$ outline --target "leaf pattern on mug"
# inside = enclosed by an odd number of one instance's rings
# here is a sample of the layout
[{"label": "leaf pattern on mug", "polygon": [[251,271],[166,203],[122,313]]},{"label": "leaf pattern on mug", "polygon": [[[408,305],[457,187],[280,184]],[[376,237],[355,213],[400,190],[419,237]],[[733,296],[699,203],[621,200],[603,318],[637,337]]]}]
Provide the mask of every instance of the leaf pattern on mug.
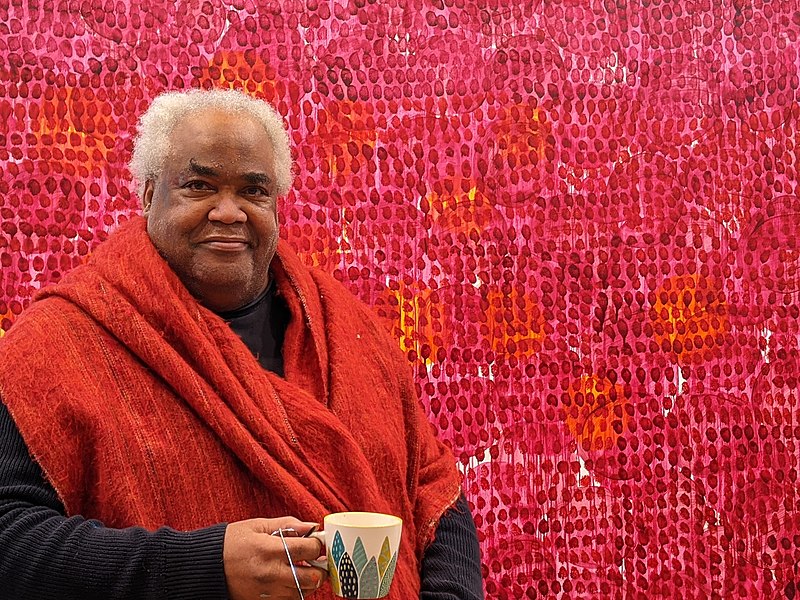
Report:
[{"label": "leaf pattern on mug", "polygon": [[334,563],[338,566],[341,558],[345,551],[345,548],[339,531],[336,531],[334,537],[331,549],[331,554],[333,558]]},{"label": "leaf pattern on mug", "polygon": [[388,594],[390,585],[395,571],[397,560],[397,552],[395,552],[382,578],[378,596],[380,599]]},{"label": "leaf pattern on mug", "polygon": [[378,598],[379,586],[379,577],[377,563],[373,555],[360,573],[359,580],[359,599]]},{"label": "leaf pattern on mug", "polygon": [[367,563],[367,555],[362,541],[360,537],[357,537],[354,545],[352,559],[354,565],[357,572],[361,573]]},{"label": "leaf pattern on mug", "polygon": [[379,577],[383,578],[391,559],[391,552],[388,535],[384,540],[381,549],[378,560]]},{"label": "leaf pattern on mug", "polygon": [[358,598],[358,575],[351,559],[346,551],[342,556],[339,565],[339,576],[341,588],[341,595],[346,598]]},{"label": "leaf pattern on mug", "polygon": [[330,553],[328,556],[328,569],[331,586],[334,594],[340,597],[341,593],[341,586],[337,566],[333,559],[333,557]]}]

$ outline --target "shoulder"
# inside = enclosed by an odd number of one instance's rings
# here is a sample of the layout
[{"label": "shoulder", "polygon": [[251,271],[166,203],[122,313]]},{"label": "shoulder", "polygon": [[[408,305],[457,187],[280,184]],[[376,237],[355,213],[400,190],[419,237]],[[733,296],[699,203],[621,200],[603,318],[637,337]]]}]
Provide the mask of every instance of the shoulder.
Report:
[{"label": "shoulder", "polygon": [[302,293],[312,297],[310,303],[311,314],[320,311],[328,335],[333,337],[335,343],[344,340],[365,353],[375,353],[383,363],[393,369],[400,365],[408,366],[400,347],[399,339],[393,337],[387,323],[381,319],[372,307],[331,274],[316,267],[311,267],[302,263],[296,253],[284,241],[279,246],[280,262],[284,271],[290,273],[289,278],[294,280]]},{"label": "shoulder", "polygon": [[59,336],[75,334],[80,328],[79,322],[86,320],[85,313],[72,303],[58,296],[48,296],[32,302],[13,323],[10,329],[0,340],[0,355],[5,355],[20,346],[32,346],[41,350],[46,348],[45,344],[50,345]]},{"label": "shoulder", "polygon": [[349,313],[354,322],[360,324],[359,328],[367,331],[375,338],[399,352],[399,340],[393,337],[386,322],[379,317],[375,309],[332,275],[317,268],[309,269],[317,285],[323,300],[327,305],[332,306],[341,313]]}]

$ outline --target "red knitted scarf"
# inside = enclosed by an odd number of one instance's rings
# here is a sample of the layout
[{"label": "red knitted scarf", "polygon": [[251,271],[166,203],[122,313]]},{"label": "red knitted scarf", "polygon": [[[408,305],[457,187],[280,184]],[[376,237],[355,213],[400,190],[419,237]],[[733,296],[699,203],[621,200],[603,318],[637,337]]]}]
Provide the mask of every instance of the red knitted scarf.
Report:
[{"label": "red knitted scarf", "polygon": [[284,342],[285,379],[263,370],[244,344],[220,318],[197,303],[152,246],[142,218],[135,218],[96,250],[88,262],[39,295],[0,343],[0,392],[31,451],[57,491],[69,514],[95,518],[112,527],[166,525],[185,530],[248,518],[287,515],[320,522],[325,514],[345,510],[365,510],[396,514],[404,519],[404,537],[391,599],[419,597],[419,558],[444,510],[456,500],[460,483],[451,453],[435,439],[416,397],[405,359],[371,313],[330,276],[305,268],[285,244],[281,244],[270,271],[292,314]]}]

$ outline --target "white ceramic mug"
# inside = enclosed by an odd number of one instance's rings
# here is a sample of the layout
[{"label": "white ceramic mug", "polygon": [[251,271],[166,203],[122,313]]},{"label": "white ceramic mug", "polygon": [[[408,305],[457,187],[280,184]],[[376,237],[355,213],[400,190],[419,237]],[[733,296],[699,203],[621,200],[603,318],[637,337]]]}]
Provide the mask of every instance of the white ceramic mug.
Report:
[{"label": "white ceramic mug", "polygon": [[402,526],[402,518],[381,513],[359,512],[343,512],[327,515],[324,519],[324,530],[313,535],[325,541],[327,564],[323,565],[329,572],[331,586],[335,595],[343,598],[354,599],[383,598],[388,594],[398,558]]}]

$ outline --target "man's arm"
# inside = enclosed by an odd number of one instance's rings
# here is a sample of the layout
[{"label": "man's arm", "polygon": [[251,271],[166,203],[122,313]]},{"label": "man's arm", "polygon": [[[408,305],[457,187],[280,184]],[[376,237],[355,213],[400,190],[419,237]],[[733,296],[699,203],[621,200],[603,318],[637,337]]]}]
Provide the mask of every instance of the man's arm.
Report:
[{"label": "man's arm", "polygon": [[4,600],[70,600],[199,599],[218,600],[227,596],[222,559],[225,524],[190,532],[179,532],[166,528],[151,532],[141,528],[114,529],[104,527],[99,522],[76,517],[67,518],[55,491],[44,477],[41,468],[30,456],[26,445],[4,404],[0,401],[0,586]]},{"label": "man's arm", "polygon": [[422,563],[420,600],[480,600],[484,598],[481,572],[480,551],[475,524],[470,513],[466,498],[462,495],[453,507],[442,516],[437,527],[434,540],[425,551]]}]

